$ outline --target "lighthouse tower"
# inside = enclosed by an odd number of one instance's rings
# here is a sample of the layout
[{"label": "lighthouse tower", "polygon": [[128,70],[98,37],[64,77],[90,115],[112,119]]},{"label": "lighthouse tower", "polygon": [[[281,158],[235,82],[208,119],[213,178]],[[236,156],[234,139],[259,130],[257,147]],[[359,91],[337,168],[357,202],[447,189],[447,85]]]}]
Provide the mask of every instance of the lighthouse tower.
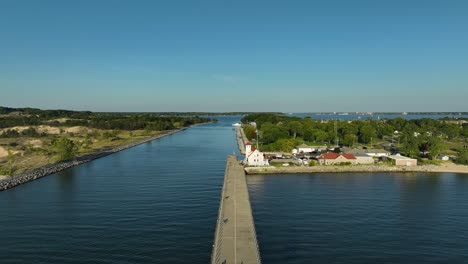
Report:
[{"label": "lighthouse tower", "polygon": [[247,142],[245,145],[245,156],[248,157],[252,151],[252,146],[250,142]]}]

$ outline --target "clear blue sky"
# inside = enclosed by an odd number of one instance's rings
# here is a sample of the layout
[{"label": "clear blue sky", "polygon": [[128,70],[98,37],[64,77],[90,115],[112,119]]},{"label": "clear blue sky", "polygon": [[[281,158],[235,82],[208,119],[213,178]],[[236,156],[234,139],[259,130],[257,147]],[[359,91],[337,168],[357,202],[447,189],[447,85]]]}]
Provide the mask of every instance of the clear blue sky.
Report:
[{"label": "clear blue sky", "polygon": [[117,1],[71,1],[1,0],[0,5],[0,105],[15,107],[29,106],[49,109],[58,108],[103,111],[273,111],[296,112],[332,111],[468,111],[468,1],[432,0],[307,1],[187,1]]}]

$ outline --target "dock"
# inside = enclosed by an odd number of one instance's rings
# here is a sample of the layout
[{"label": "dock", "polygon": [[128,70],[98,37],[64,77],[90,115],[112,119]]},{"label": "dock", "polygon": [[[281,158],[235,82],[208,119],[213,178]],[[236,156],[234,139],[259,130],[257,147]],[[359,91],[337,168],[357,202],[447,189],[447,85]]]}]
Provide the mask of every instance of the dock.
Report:
[{"label": "dock", "polygon": [[236,129],[236,134],[238,146],[239,150],[242,155],[245,155],[245,143],[249,140],[247,140],[244,132],[242,128],[241,127]]},{"label": "dock", "polygon": [[240,264],[261,263],[256,233],[248,191],[244,169],[237,159],[236,155],[230,155],[227,159],[225,174],[218,215],[211,258],[211,264],[225,264],[238,263]]}]

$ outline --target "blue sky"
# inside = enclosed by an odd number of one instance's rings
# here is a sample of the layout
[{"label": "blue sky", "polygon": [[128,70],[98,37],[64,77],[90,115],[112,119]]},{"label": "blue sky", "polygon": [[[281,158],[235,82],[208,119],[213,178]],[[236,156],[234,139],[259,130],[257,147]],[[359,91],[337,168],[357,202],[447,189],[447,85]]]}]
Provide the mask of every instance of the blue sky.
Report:
[{"label": "blue sky", "polygon": [[468,1],[398,1],[311,1],[179,1],[117,1],[42,1],[2,0],[0,6],[0,105],[15,107],[29,106],[50,109],[58,108],[101,111],[273,111],[296,112],[336,111],[468,111]]}]

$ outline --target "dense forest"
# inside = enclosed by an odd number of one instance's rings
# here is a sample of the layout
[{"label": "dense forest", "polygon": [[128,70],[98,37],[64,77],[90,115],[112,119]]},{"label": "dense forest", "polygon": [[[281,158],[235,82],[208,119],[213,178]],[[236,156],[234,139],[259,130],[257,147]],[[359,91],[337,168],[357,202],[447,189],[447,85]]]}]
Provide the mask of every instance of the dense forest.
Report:
[{"label": "dense forest", "polygon": [[[177,128],[184,127],[199,123],[211,121],[210,119],[197,116],[171,116],[148,113],[95,113],[87,111],[51,110],[43,110],[31,108],[12,108],[0,107],[0,128],[5,128],[17,126],[34,126],[39,125],[62,126],[70,127],[71,126],[85,126],[90,128],[103,129],[134,130],[169,130]],[[58,121],[59,117],[66,121]],[[15,132],[8,132],[13,134]]]},{"label": "dense forest", "polygon": [[[259,142],[264,150],[276,150],[289,151],[300,143],[324,145],[332,145],[338,142],[340,146],[346,146],[353,147],[358,145],[365,146],[379,147],[390,146],[411,157],[417,157],[426,156],[433,159],[442,153],[450,150],[464,153],[467,144],[468,132],[468,124],[461,121],[448,119],[440,120],[427,118],[412,120],[400,118],[377,120],[359,120],[347,121],[335,120],[323,121],[306,118],[291,117],[282,115],[261,113],[247,115],[242,120],[246,136],[250,139],[255,140],[258,131]],[[249,126],[249,122],[255,122],[257,127]]]}]

